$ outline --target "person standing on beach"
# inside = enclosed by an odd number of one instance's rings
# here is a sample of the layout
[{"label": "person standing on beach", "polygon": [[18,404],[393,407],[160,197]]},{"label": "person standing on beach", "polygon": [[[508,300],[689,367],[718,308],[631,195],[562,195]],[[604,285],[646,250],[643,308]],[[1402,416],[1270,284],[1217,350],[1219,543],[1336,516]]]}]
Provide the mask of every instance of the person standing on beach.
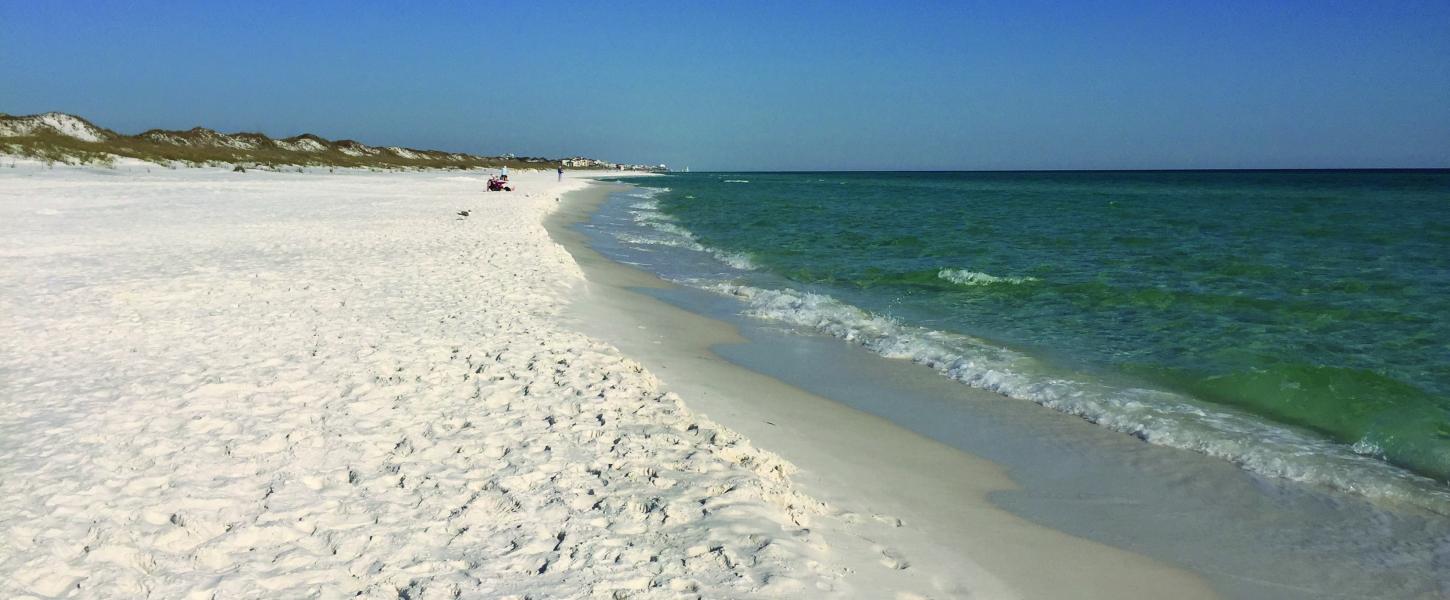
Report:
[{"label": "person standing on beach", "polygon": [[557,168],[557,181],[562,181],[563,168],[561,166]]}]

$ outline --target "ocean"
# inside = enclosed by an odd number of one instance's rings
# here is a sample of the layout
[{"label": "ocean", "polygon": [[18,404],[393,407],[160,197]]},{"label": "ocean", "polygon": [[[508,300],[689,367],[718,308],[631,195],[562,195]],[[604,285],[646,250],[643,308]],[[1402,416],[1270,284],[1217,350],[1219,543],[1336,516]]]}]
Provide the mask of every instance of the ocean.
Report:
[{"label": "ocean", "polygon": [[646,180],[619,201],[602,227],[615,241],[613,256],[683,285],[733,297],[748,316],[799,331],[832,336],[890,358],[915,361],[954,381],[1065,412],[1151,443],[1188,450],[1232,462],[1254,473],[1450,515],[1450,255],[1450,171],[1194,171],[1190,172],[724,173],[675,174]]}]

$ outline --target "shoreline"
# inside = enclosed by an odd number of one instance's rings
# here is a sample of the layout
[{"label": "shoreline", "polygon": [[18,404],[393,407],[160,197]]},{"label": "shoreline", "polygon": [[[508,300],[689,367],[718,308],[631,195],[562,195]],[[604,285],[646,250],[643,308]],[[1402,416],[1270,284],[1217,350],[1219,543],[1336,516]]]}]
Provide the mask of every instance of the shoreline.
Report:
[{"label": "shoreline", "polygon": [[896,360],[835,330],[839,315],[828,310],[817,313],[826,325],[811,322],[810,302],[803,302],[805,320],[777,317],[779,310],[795,310],[789,301],[761,303],[728,293],[734,283],[766,289],[793,285],[749,264],[751,258],[696,243],[692,230],[659,209],[659,194],[688,194],[695,181],[685,180],[622,180],[638,187],[613,194],[577,228],[589,246],[613,261],[680,284],[665,288],[641,288],[637,291],[685,311],[731,325],[746,342],[712,347],[715,354],[735,364],[873,415],[1006,469],[1021,488],[990,494],[993,505],[1040,525],[1150,557],[1195,572],[1226,597],[1433,597],[1449,583],[1438,565],[1450,523],[1438,514],[1399,504],[1380,505],[1357,495],[1263,476],[1250,469],[1203,453],[1145,442],[1070,414],[975,388],[913,361]]},{"label": "shoreline", "polygon": [[1069,416],[934,377],[923,367],[742,316],[735,298],[669,284],[619,258],[607,232],[629,185],[587,181],[619,173],[518,173],[523,192],[484,194],[481,172],[233,172],[221,169],[44,167],[0,171],[6,284],[16,292],[0,299],[0,329],[13,343],[0,352],[0,369],[11,374],[0,415],[0,590],[50,597],[71,586],[180,596],[264,588],[277,595],[568,596],[627,593],[746,597],[1161,597],[1163,590],[1194,597],[1419,597],[1443,578],[1424,573],[1439,557],[1439,526],[1257,478],[1223,461],[1139,442]]},{"label": "shoreline", "polygon": [[[1002,468],[873,416],[736,365],[718,356],[711,348],[743,341],[731,325],[691,313],[632,289],[671,287],[652,275],[617,264],[593,251],[573,225],[584,221],[606,198],[612,184],[598,183],[590,188],[570,193],[545,222],[552,238],[570,252],[588,280],[567,313],[573,327],[614,345],[649,369],[694,409],[707,414],[800,467],[793,479],[812,495],[849,513],[885,514],[892,527],[873,530],[872,536],[892,540],[900,555],[922,572],[959,572],[964,562],[1001,582],[1003,593],[1032,597],[1150,597],[1172,588],[1178,597],[1214,597],[1206,582],[1189,572],[1144,557],[1030,523],[989,503],[988,494],[1015,488]],[[882,592],[897,589],[883,580]]]},{"label": "shoreline", "polygon": [[846,596],[901,591],[900,596],[1013,595],[980,570],[928,581],[904,550],[865,539],[895,523],[837,514],[792,484],[792,466],[733,431],[694,413],[638,362],[566,325],[565,306],[585,281],[576,261],[544,232],[543,221],[578,179],[555,182],[553,173],[518,173],[519,192],[485,194],[481,173],[237,173],[221,169],[27,169],[0,172],[3,278],[13,293],[0,297],[0,369],[8,374],[0,409],[0,586],[13,596],[240,596],[258,590],[280,597],[745,597]]}]

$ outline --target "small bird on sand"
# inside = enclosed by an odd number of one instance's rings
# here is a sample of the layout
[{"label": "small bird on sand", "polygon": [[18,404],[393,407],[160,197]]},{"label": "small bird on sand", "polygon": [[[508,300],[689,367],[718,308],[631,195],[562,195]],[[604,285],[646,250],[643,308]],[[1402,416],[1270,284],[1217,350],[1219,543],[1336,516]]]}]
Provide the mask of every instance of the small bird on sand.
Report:
[{"label": "small bird on sand", "polygon": [[463,218],[467,218],[470,214],[471,210],[464,210],[456,212],[458,215]]}]

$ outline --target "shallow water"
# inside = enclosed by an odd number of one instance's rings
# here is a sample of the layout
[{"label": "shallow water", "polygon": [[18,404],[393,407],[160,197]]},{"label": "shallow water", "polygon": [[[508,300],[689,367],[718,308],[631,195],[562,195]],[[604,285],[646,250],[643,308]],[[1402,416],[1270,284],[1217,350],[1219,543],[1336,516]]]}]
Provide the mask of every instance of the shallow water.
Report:
[{"label": "shallow water", "polygon": [[1259,472],[1445,512],[1450,511],[1450,399],[1450,295],[1450,172],[895,173],[691,174],[658,179],[626,206],[613,234],[631,251],[655,255],[669,278],[739,297],[752,314],[847,339],[890,357],[911,358],[963,383],[1049,406],[1155,443],[1202,452]]},{"label": "shallow water", "polygon": [[[1283,443],[1231,445],[1244,456],[1260,456],[1270,468],[1299,460],[1353,482],[1357,476],[1382,487],[1334,489],[1291,469],[1287,477],[1250,463],[1247,471],[1190,442],[1182,445],[1188,452],[1155,447],[1025,403],[982,401],[953,379],[933,376],[929,368],[876,358],[872,353],[914,359],[942,372],[941,365],[919,359],[922,346],[948,353],[964,348],[978,351],[975,365],[992,359],[1030,374],[1069,375],[1072,382],[1100,393],[1145,389],[1120,385],[1129,378],[1062,366],[1069,361],[1029,354],[1030,348],[953,332],[844,302],[841,289],[804,285],[761,268],[756,257],[710,245],[659,208],[661,192],[641,189],[613,196],[585,227],[593,246],[607,256],[689,285],[660,296],[687,309],[736,322],[752,344],[717,350],[732,361],[887,418],[919,432],[1008,466],[1024,490],[1000,494],[996,501],[1017,513],[1063,530],[1182,564],[1201,573],[1233,597],[1436,597],[1450,592],[1450,521],[1435,512],[1439,484],[1389,464],[1345,449],[1344,445],[1231,408],[1213,420],[1152,419],[1154,413],[1133,413],[1151,425],[1169,429],[1189,425],[1171,441],[1225,436],[1213,426],[1263,427],[1239,432],[1243,441],[1267,431],[1303,445],[1288,454]],[[969,382],[992,390],[992,381]]]},{"label": "shallow water", "polygon": [[1388,510],[1355,496],[1323,491],[1287,480],[1263,477],[1201,454],[1151,445],[1027,403],[994,398],[934,376],[917,365],[885,359],[835,339],[744,316],[733,299],[686,287],[648,293],[679,307],[736,324],[749,343],[715,348],[723,358],[850,406],[881,416],[909,429],[1004,466],[1022,489],[993,494],[994,504],[1050,527],[1179,565],[1203,576],[1223,595],[1234,598],[1439,598],[1450,594],[1450,519],[1413,510]]}]

